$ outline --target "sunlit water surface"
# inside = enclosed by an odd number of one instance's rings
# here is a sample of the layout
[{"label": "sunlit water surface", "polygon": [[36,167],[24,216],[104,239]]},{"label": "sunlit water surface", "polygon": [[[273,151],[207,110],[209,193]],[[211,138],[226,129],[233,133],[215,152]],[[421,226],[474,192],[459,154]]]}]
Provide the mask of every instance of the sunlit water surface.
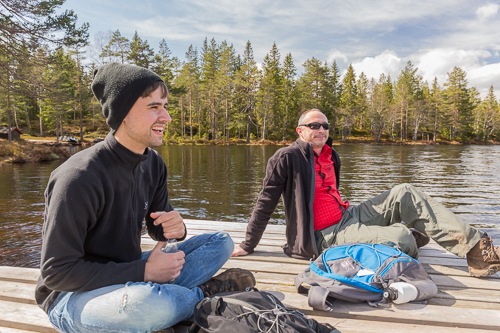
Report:
[{"label": "sunlit water surface", "polygon": [[[424,190],[469,223],[487,232],[500,244],[500,146],[394,146],[344,145],[335,147],[342,159],[341,191],[343,198],[355,205],[401,183],[410,183]],[[168,179],[171,203],[185,218],[242,222],[248,222],[261,187],[267,161],[280,146],[165,146],[158,149],[166,163],[169,171]],[[6,165],[0,168],[0,265],[38,267],[40,253],[44,203],[43,193],[50,174],[61,162]],[[271,220],[272,223],[285,223],[281,200]]]}]

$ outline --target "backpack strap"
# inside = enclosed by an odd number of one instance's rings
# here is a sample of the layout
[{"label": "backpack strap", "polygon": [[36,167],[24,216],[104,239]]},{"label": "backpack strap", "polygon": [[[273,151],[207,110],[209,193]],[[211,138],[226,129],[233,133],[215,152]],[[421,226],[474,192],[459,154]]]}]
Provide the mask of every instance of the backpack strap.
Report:
[{"label": "backpack strap", "polygon": [[211,310],[214,314],[219,316],[221,315],[219,309],[221,305],[223,300],[222,297],[217,296],[213,296],[210,300],[210,304]]},{"label": "backpack strap", "polygon": [[312,286],[309,290],[308,297],[308,305],[312,307],[312,308],[316,310],[329,311],[331,310],[332,302],[328,300],[329,292],[325,289],[319,286]]}]

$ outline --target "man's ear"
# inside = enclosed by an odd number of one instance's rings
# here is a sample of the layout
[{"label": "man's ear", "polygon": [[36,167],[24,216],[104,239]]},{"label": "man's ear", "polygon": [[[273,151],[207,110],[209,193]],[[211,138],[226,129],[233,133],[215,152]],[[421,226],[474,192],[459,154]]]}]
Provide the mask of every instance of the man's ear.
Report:
[{"label": "man's ear", "polygon": [[299,138],[301,136],[302,132],[302,128],[301,127],[297,127],[296,130],[297,134],[298,132]]}]

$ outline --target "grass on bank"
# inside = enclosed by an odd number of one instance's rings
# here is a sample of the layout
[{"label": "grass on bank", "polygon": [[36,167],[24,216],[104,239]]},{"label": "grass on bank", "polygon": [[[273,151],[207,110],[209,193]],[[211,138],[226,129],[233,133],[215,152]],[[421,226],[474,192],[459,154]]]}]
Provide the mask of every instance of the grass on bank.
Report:
[{"label": "grass on bank", "polygon": [[19,163],[34,162],[51,161],[70,157],[67,147],[44,145],[36,144],[25,141],[27,140],[22,139],[11,142],[5,139],[0,139],[0,167],[5,163]]}]

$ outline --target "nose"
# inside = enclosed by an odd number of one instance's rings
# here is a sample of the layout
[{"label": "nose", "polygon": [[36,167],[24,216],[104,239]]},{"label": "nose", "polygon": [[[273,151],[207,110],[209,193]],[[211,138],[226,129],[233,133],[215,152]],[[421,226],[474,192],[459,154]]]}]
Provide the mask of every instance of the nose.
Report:
[{"label": "nose", "polygon": [[166,122],[171,122],[172,120],[172,119],[166,108],[163,108],[163,111],[160,116],[160,120]]}]

